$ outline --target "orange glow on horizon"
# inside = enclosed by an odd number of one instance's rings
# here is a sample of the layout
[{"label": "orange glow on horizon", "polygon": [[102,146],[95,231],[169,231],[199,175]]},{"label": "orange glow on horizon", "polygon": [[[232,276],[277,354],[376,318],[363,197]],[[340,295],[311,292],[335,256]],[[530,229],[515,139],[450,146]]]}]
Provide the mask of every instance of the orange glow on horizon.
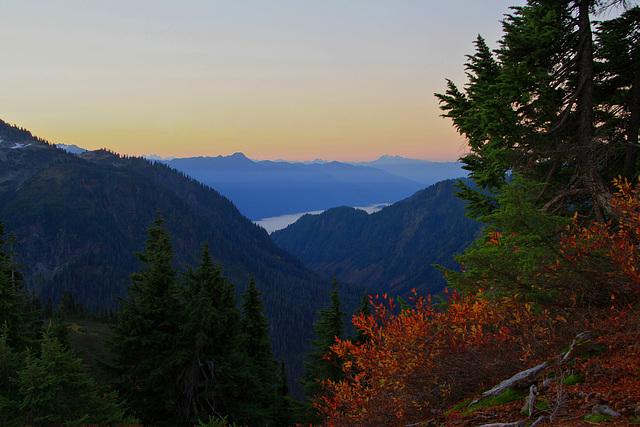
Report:
[{"label": "orange glow on horizon", "polygon": [[434,92],[445,92],[447,77],[464,86],[464,56],[473,52],[473,41],[480,32],[490,45],[501,37],[500,20],[510,7],[525,0],[488,0],[481,2],[401,2],[379,2],[375,6],[362,2],[270,2],[266,4],[240,0],[232,2],[190,2],[184,5],[164,0],[136,2],[117,0],[110,2],[83,2],[82,8],[39,1],[36,8],[29,2],[3,3],[0,30],[4,42],[0,86],[3,96],[0,119],[18,125],[51,142],[93,149],[106,148],[122,154],[170,157],[216,156],[241,152],[253,159],[370,161],[386,155],[441,161],[457,161],[466,146],[449,121],[441,118]]}]

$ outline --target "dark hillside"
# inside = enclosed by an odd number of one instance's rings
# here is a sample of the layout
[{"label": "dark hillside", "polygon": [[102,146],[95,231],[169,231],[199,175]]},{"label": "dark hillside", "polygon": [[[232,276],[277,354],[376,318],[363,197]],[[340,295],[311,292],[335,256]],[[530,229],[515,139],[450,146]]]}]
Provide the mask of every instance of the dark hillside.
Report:
[{"label": "dark hillside", "polygon": [[[225,268],[225,273],[243,292],[250,278],[254,277],[263,296],[272,331],[272,340],[277,357],[286,356],[291,376],[295,378],[302,373],[301,355],[307,350],[307,342],[317,311],[329,302],[329,283],[306,267],[297,259],[275,245],[265,231],[240,214],[233,204],[214,190],[162,164],[155,164],[143,159],[123,157],[102,150],[73,155],[35,138],[28,132],[0,122],[0,215],[8,232],[13,232],[21,243],[17,249],[28,287],[45,301],[50,298],[55,302],[67,289],[94,311],[116,306],[114,295],[123,295],[131,274],[140,267],[133,252],[142,251],[147,228],[160,210],[174,245],[176,267],[180,269],[195,263],[203,243],[208,242],[213,259]],[[345,290],[342,295],[348,307],[354,307],[361,293]]]},{"label": "dark hillside", "polygon": [[328,276],[335,275],[339,280],[364,286],[371,291],[407,296],[414,287],[422,294],[440,292],[445,284],[441,272],[430,264],[439,264],[453,269],[457,266],[452,256],[463,251],[477,235],[481,224],[464,217],[464,203],[454,196],[453,179],[439,183],[418,192],[412,196],[370,215],[363,211],[345,207],[331,209],[319,215],[306,215],[285,229],[274,232],[271,236],[280,247],[296,255],[304,262],[320,273]]}]

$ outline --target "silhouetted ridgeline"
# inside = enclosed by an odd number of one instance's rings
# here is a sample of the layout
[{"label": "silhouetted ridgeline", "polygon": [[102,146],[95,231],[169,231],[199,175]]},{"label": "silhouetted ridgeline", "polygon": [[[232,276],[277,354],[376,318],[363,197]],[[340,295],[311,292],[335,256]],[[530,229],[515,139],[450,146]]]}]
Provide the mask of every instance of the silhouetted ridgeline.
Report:
[{"label": "silhouetted ridgeline", "polygon": [[309,164],[250,160],[241,153],[237,153],[231,156],[201,157],[174,159],[166,163],[213,187],[231,199],[243,214],[253,220],[289,214],[320,210],[342,205],[365,206],[377,203],[391,203],[409,196],[424,186],[420,183],[376,168],[352,165],[338,162],[329,162],[321,164]]}]

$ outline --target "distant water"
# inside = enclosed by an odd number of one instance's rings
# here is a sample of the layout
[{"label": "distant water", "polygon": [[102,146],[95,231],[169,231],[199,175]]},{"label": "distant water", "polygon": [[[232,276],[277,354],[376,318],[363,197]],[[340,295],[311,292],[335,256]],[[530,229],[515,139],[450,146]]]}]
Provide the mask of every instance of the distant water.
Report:
[{"label": "distant water", "polygon": [[[306,214],[316,215],[321,214],[324,210],[314,211],[293,214],[289,214],[275,217],[265,218],[253,222],[262,227],[270,234],[275,231],[286,228],[289,225],[297,221],[301,217]],[[370,214],[376,212],[389,205],[389,203],[379,203],[364,207],[355,207],[353,208],[363,210]]]}]

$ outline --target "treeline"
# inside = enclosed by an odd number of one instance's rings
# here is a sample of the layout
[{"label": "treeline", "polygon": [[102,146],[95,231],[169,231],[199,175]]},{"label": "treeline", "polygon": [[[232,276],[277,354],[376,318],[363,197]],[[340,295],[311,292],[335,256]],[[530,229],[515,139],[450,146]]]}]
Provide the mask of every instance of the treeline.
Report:
[{"label": "treeline", "polygon": [[[293,424],[293,400],[288,396],[289,388],[284,364],[274,361],[261,294],[252,281],[244,294],[239,309],[235,286],[222,276],[222,269],[211,261],[208,246],[203,247],[200,264],[180,274],[173,266],[173,248],[160,216],[149,229],[146,250],[137,255],[142,267],[139,273],[133,274],[127,296],[120,300],[121,308],[112,327],[113,336],[107,344],[113,355],[111,360],[104,361],[104,367],[112,380],[109,386],[101,387],[85,374],[83,365],[69,347],[67,332],[59,316],[65,314],[77,315],[86,314],[87,308],[74,300],[70,292],[64,292],[56,313],[51,313],[49,301],[44,309],[56,319],[46,329],[41,329],[40,311],[30,308],[30,296],[21,291],[21,275],[11,252],[0,252],[0,285],[2,333],[0,343],[1,374],[0,383],[2,425],[83,424],[115,425],[140,422],[146,425],[188,425],[234,421],[240,425],[273,425],[288,426]],[[0,239],[4,233],[4,227],[0,222]]]},{"label": "treeline", "polygon": [[[15,236],[4,239],[4,225],[0,222],[0,305],[4,308],[0,315],[0,397],[0,425],[84,424],[115,425],[288,426],[320,420],[311,405],[292,398],[285,362],[275,360],[262,295],[253,279],[238,301],[236,286],[224,277],[222,268],[212,260],[208,245],[203,246],[198,264],[180,271],[174,267],[174,250],[160,214],[148,230],[145,251],[136,254],[141,267],[132,277],[126,296],[119,299],[121,309],[116,313],[95,314],[69,291],[64,291],[55,311],[50,299],[43,307],[38,298],[22,289],[22,276],[15,260]],[[322,378],[335,378],[337,363],[323,357],[338,337],[343,338],[345,329],[337,285],[334,279],[330,306],[320,311],[315,326],[312,350],[305,365],[306,373],[301,382],[307,396],[315,396]],[[111,333],[106,343],[110,357],[93,363],[103,372],[101,384],[92,378],[71,345],[70,332],[65,319],[88,318],[108,323]],[[359,311],[367,311],[367,303]]]},{"label": "treeline", "polygon": [[[128,275],[138,267],[135,253],[143,248],[145,231],[153,219],[157,208],[161,209],[176,252],[175,266],[183,271],[197,263],[200,244],[209,242],[211,257],[225,268],[225,276],[236,284],[239,293],[247,290],[250,277],[254,277],[264,294],[265,309],[273,335],[273,349],[278,358],[285,358],[292,379],[303,376],[303,355],[309,350],[308,339],[316,313],[328,299],[329,280],[318,276],[293,256],[278,248],[265,231],[240,215],[236,208],[214,190],[194,181],[163,165],[136,158],[126,158],[101,151],[73,155],[30,139],[31,146],[20,149],[9,149],[16,128],[0,123],[0,152],[0,174],[6,179],[0,186],[0,217],[7,227],[16,234],[21,242],[18,261],[24,267],[25,287],[40,297],[43,304],[50,299],[55,306],[67,290],[94,312],[115,311],[119,307],[114,295],[124,297],[129,280]],[[356,307],[360,291],[344,291],[343,298],[350,310]],[[301,389],[293,382],[292,393],[301,399]]]}]

